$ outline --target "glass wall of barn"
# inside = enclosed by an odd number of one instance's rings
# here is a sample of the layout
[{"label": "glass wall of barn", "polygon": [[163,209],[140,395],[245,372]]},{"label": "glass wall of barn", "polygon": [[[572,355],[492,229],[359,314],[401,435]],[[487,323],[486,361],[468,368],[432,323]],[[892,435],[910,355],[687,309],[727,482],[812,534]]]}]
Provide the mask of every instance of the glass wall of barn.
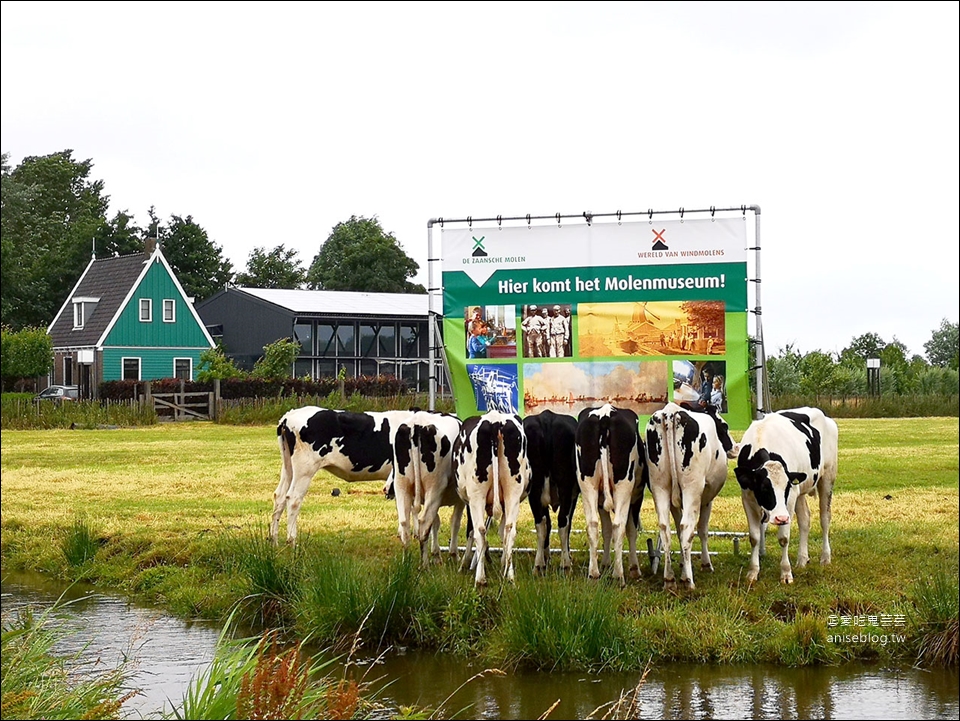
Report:
[{"label": "glass wall of barn", "polygon": [[299,319],[294,326],[294,337],[302,345],[295,367],[295,376],[317,378],[336,376],[342,368],[347,377],[389,375],[406,381],[408,388],[425,393],[429,388],[429,347],[426,321],[332,320],[317,320]]}]

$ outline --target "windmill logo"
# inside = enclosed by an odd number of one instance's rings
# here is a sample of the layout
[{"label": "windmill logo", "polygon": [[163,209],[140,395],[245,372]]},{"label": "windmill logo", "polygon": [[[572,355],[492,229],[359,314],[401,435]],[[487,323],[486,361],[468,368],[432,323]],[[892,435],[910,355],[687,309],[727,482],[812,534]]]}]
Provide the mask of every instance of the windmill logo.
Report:
[{"label": "windmill logo", "polygon": [[472,237],[474,244],[474,248],[472,254],[473,257],[485,257],[488,255],[483,246],[483,243],[485,239],[485,235],[480,238]]},{"label": "windmill logo", "polygon": [[663,236],[665,229],[658,231],[651,229],[655,236],[652,242],[652,250],[668,250],[669,248]]}]

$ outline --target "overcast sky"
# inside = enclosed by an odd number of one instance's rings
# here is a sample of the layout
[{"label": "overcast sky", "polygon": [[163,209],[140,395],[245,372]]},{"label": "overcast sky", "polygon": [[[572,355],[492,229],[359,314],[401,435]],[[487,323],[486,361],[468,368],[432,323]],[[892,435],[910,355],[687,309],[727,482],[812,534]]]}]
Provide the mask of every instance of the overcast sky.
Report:
[{"label": "overcast sky", "polygon": [[768,355],[783,349],[841,351],[856,336],[873,332],[918,354],[944,318],[957,323],[960,300],[958,152],[958,2],[351,3],[265,2],[16,2],[2,1],[2,148],[15,168],[24,158],[71,149],[75,159],[93,161],[92,180],[103,180],[113,213],[123,209],[145,227],[151,205],[162,219],[192,216],[240,272],[254,248],[293,247],[307,267],[335,225],[356,216],[376,217],[422,267],[417,281],[427,285],[427,224],[429,219],[595,213],[759,205],[761,209],[762,320]]}]

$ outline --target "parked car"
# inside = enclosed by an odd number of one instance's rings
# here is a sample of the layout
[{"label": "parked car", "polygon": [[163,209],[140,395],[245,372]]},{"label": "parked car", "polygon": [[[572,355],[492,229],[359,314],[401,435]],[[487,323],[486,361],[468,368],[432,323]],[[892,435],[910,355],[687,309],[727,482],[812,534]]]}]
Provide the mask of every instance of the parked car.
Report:
[{"label": "parked car", "polygon": [[52,400],[56,402],[69,401],[77,401],[79,398],[79,386],[52,385],[49,386],[34,397],[34,401],[38,402],[44,400]]}]

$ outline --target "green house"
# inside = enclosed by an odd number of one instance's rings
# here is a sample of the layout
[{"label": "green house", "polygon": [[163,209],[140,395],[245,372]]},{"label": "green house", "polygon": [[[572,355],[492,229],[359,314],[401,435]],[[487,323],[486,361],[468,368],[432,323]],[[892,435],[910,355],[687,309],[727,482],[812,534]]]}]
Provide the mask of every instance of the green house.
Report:
[{"label": "green house", "polygon": [[159,247],[149,241],[145,252],[100,259],[93,257],[48,329],[54,351],[54,368],[49,379],[50,384],[79,385],[81,398],[97,398],[100,382],[119,380],[145,381],[166,378],[192,380],[202,351],[214,347],[214,343]]}]

